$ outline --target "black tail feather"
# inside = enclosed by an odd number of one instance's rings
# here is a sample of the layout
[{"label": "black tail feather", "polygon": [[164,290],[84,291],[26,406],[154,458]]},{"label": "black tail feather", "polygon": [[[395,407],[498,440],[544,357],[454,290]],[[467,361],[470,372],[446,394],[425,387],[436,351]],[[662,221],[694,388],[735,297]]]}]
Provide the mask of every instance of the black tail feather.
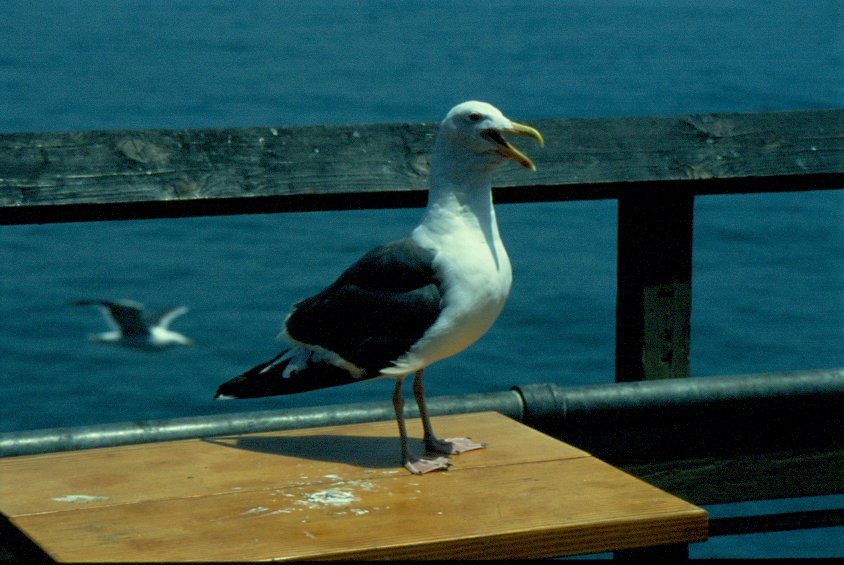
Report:
[{"label": "black tail feather", "polygon": [[273,358],[256,366],[240,375],[229,380],[219,386],[214,398],[228,397],[241,399],[293,394],[358,382],[366,380],[367,376],[354,376],[347,371],[329,363],[323,362],[310,363],[304,368],[291,373],[286,379],[282,374],[290,361],[284,361],[272,366],[280,358],[288,352],[285,351]]}]

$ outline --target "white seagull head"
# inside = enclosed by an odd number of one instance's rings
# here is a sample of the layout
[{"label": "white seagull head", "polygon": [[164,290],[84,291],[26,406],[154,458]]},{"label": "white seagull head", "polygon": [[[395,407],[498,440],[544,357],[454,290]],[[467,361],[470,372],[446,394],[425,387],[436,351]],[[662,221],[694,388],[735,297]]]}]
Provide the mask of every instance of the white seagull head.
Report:
[{"label": "white seagull head", "polygon": [[513,135],[533,138],[541,147],[545,143],[540,133],[534,128],[515,122],[504,116],[500,110],[488,103],[476,101],[468,101],[459,104],[450,110],[441,124],[435,145],[435,154],[439,151],[447,153],[450,157],[459,156],[458,162],[478,165],[482,168],[489,169],[507,160],[512,160],[524,167],[532,170],[536,169],[533,161],[505,140],[504,135]]}]

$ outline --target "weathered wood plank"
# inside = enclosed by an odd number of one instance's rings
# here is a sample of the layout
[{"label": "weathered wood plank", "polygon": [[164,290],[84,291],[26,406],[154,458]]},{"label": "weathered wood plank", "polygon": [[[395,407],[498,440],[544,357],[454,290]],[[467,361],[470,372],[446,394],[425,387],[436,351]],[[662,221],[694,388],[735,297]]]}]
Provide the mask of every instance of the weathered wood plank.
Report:
[{"label": "weathered wood plank", "polygon": [[715,519],[710,522],[710,535],[737,535],[819,528],[836,527],[844,526],[844,509],[829,509],[825,510],[812,510],[749,516],[739,516]]},{"label": "weathered wood plank", "polygon": [[[424,204],[429,152],[437,124],[382,124],[378,125],[175,130],[105,131],[60,133],[20,133],[0,135],[0,224],[354,208],[419,206]],[[671,188],[698,194],[837,188],[844,186],[844,109],[762,113],[548,120],[530,121],[546,136],[546,148],[525,148],[539,165],[536,173],[505,166],[496,177],[496,200],[502,202],[613,198],[650,189],[652,184],[686,181]]]},{"label": "weathered wood plank", "polygon": [[616,382],[622,382],[667,378],[689,377],[690,373],[691,271],[694,196],[681,191],[656,190],[640,195],[624,195],[618,199],[618,254],[616,316]]},{"label": "weathered wood plank", "polygon": [[844,493],[844,450],[821,451],[815,450],[766,453],[635,464],[619,464],[620,468],[644,480],[695,504],[704,505],[784,498],[833,495]]}]

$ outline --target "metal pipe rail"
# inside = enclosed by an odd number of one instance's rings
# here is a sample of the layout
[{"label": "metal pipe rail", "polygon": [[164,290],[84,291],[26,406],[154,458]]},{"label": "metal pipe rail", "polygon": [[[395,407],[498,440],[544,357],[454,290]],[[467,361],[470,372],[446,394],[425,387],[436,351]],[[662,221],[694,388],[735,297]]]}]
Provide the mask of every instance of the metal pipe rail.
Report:
[{"label": "metal pipe rail", "polygon": [[[844,368],[837,369],[720,377],[686,378],[566,388],[551,384],[526,384],[507,391],[431,398],[428,405],[432,414],[439,415],[493,410],[571,443],[609,461],[638,462],[787,449],[816,447],[827,449],[844,448],[844,426],[840,425],[844,408]],[[162,441],[365,422],[393,419],[392,406],[386,401],[280,410],[13,432],[0,434],[0,457]],[[416,407],[406,408],[409,417],[418,416]]]}]

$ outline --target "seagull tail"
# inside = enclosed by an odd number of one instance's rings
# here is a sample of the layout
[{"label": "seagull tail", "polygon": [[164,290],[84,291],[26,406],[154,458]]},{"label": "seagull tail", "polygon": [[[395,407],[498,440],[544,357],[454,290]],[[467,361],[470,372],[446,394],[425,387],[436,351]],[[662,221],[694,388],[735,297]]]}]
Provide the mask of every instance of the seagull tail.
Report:
[{"label": "seagull tail", "polygon": [[[214,397],[216,399],[233,399],[253,398],[292,394],[358,382],[366,378],[323,360],[301,363],[288,351],[284,351],[275,357],[225,382],[219,386]],[[296,364],[295,370],[288,370],[291,361]]]}]

